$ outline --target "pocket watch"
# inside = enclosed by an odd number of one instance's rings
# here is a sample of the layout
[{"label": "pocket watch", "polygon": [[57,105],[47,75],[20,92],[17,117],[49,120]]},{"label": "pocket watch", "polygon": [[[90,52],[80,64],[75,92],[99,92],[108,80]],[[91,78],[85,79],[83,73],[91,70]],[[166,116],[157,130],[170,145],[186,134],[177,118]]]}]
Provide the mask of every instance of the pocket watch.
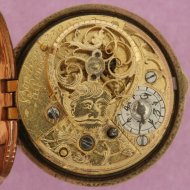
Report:
[{"label": "pocket watch", "polygon": [[42,21],[29,32],[13,52],[7,28],[2,16],[0,16],[0,129],[0,175],[2,179],[7,176],[13,163],[16,150],[17,128],[19,128],[19,138],[23,149],[32,160],[51,174],[69,181],[84,185],[104,185],[111,184],[125,180],[143,171],[155,162],[165,151],[173,140],[181,121],[187,87],[187,81],[173,52],[167,43],[155,28],[141,18],[125,10],[111,6],[93,5],[84,5],[63,10]]}]

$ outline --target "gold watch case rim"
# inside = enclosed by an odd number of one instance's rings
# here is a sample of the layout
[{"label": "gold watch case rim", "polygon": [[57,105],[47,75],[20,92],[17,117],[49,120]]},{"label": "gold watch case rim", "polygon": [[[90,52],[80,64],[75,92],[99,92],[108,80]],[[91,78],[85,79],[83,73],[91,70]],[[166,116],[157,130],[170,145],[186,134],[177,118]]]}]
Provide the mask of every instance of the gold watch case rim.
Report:
[{"label": "gold watch case rim", "polygon": [[104,185],[110,185],[130,178],[137,174],[142,172],[160,158],[163,153],[164,153],[171,143],[175,136],[179,127],[184,107],[185,96],[187,89],[187,80],[181,69],[178,61],[170,47],[166,41],[161,35],[153,26],[143,19],[136,15],[128,11],[115,7],[108,5],[95,5],[91,4],[89,5],[82,5],[66,9],[54,14],[51,16],[45,19],[34,27],[23,39],[18,45],[15,49],[16,60],[17,66],[17,78],[22,65],[22,61],[32,45],[36,38],[49,28],[64,20],[69,19],[67,18],[83,15],[94,14],[116,16],[121,19],[126,20],[131,23],[140,28],[147,34],[151,37],[161,50],[169,64],[170,70],[172,66],[173,67],[171,71],[173,75],[175,74],[177,86],[177,89],[175,93],[175,101],[178,100],[178,106],[177,110],[175,114],[172,118],[174,125],[169,127],[164,137],[154,150],[146,157],[138,163],[133,166],[125,171],[116,173],[111,175],[103,176],[98,176],[91,178],[87,175],[81,175],[66,171],[61,171],[53,165],[49,166],[50,162],[37,153],[37,148],[33,153],[39,156],[34,156],[31,151],[36,147],[32,146],[32,142],[28,143],[29,137],[27,137],[27,133],[24,129],[21,119],[19,120],[20,134],[19,134],[21,145],[24,151],[28,156],[31,159],[38,165],[49,173],[56,177],[66,179],[64,180],[83,185],[95,186]]},{"label": "gold watch case rim", "polygon": [[15,103],[13,99],[15,91],[17,84],[15,78],[15,68],[14,53],[12,44],[8,28],[5,20],[1,12],[0,13],[0,96],[1,94],[0,103],[0,128],[4,128],[3,133],[4,137],[0,136],[4,138],[0,145],[0,153],[1,151],[0,160],[0,184],[4,181],[11,171],[14,162],[17,145],[17,134],[18,130],[17,125],[16,114],[10,111],[12,108],[12,110],[16,110],[15,105]]}]

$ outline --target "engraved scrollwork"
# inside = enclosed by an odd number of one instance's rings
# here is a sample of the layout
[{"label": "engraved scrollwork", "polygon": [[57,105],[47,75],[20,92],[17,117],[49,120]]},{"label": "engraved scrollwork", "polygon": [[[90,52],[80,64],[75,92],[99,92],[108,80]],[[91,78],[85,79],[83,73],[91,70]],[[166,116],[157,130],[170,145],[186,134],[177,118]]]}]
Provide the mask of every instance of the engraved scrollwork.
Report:
[{"label": "engraved scrollwork", "polygon": [[[48,67],[50,85],[54,92],[58,101],[64,106],[67,112],[75,121],[77,125],[89,127],[102,126],[111,116],[107,117],[106,110],[117,98],[123,99],[127,96],[129,91],[133,91],[135,89],[138,79],[142,76],[136,74],[138,69],[136,69],[137,65],[142,65],[138,62],[140,54],[137,47],[131,37],[125,33],[117,26],[103,21],[93,20],[86,22],[82,22],[74,25],[65,31],[59,36],[54,44],[54,51],[51,56]],[[116,105],[111,108],[116,110]],[[66,103],[63,103],[63,96]],[[72,99],[77,96],[76,100]]]},{"label": "engraved scrollwork", "polygon": [[[31,48],[26,57],[20,75],[18,90],[18,107],[27,132],[31,138],[32,142],[42,156],[59,168],[70,172],[88,176],[100,176],[120,172],[133,166],[141,161],[157,146],[166,130],[171,117],[173,105],[173,101],[172,97],[173,89],[170,70],[164,56],[159,48],[153,40],[145,33],[131,23],[118,18],[114,18],[104,15],[80,15],[80,17],[70,18],[61,21],[45,31]],[[160,100],[159,96],[155,94],[158,99],[150,104],[146,103],[149,99],[150,95],[145,93],[149,88],[151,92],[158,92],[163,101],[166,108],[164,120],[157,121],[160,126],[154,133],[152,129],[157,126],[154,121],[147,119],[151,110],[156,119],[163,116],[163,112],[155,108]],[[138,96],[134,93],[138,90],[139,86],[143,86],[143,93]],[[151,126],[151,130],[144,134],[146,128],[140,124]],[[133,120],[132,116],[137,119],[137,125],[133,125]],[[135,127],[138,133],[133,133]],[[127,129],[129,123],[132,127]],[[129,100],[134,99],[134,104]]]},{"label": "engraved scrollwork", "polygon": [[[101,127],[99,132],[97,132],[96,137],[96,146],[93,150],[89,152],[85,152],[80,149],[80,148],[76,146],[78,142],[78,141],[83,134],[80,131],[73,128],[72,125],[66,126],[61,122],[60,123],[46,134],[44,134],[41,138],[41,142],[53,152],[64,159],[68,160],[72,160],[77,163],[81,164],[85,164],[94,166],[98,166],[109,165],[119,160],[123,160],[127,158],[129,158],[135,155],[137,150],[134,146],[127,141],[124,141],[125,138],[121,133],[117,140],[110,140],[104,137],[100,138],[100,137],[102,133],[101,129]],[[66,148],[69,153],[64,157],[60,155],[60,150],[62,150]]]},{"label": "engraved scrollwork", "polygon": [[161,89],[165,91],[168,86],[167,85],[166,74],[164,70],[163,69],[161,62],[163,62],[163,61],[158,55],[154,48],[154,46],[150,45],[148,41],[145,39],[144,39],[139,35],[135,34],[135,36],[133,33],[132,37],[138,45],[139,48],[143,54],[145,61],[145,72],[149,72],[152,71],[156,74],[157,80],[157,81],[161,81],[162,85],[164,85],[165,86]]},{"label": "engraved scrollwork", "polygon": [[[126,43],[119,41],[117,43],[117,48],[113,53],[113,59],[108,62],[108,68],[109,72],[114,78],[123,79],[127,77],[130,77],[134,75],[136,66],[136,62],[132,60],[132,53],[130,47]],[[121,55],[123,56],[120,56]]]},{"label": "engraved scrollwork", "polygon": [[81,83],[83,76],[82,70],[79,65],[74,62],[76,60],[72,60],[74,61],[69,63],[68,59],[67,61],[63,60],[62,62],[61,60],[57,66],[56,71],[56,75],[58,83],[59,84],[61,88],[74,89],[80,83]]}]

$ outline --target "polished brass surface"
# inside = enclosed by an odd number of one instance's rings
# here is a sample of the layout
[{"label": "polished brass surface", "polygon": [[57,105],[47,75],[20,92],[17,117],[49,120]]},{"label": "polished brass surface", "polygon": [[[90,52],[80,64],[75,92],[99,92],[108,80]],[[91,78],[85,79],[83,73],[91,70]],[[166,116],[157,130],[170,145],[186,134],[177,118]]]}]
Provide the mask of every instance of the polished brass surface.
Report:
[{"label": "polished brass surface", "polygon": [[[158,148],[165,137],[170,138],[171,122],[181,116],[174,118],[178,113],[178,109],[182,109],[187,84],[176,60],[172,57],[173,63],[177,67],[175,72],[158,43],[144,30],[136,24],[111,14],[115,13],[122,14],[139,21],[138,17],[122,10],[109,7],[100,8],[97,4],[96,8],[84,6],[66,10],[50,18],[39,25],[21,44],[16,51],[20,70],[19,75],[17,95],[17,106],[22,122],[23,136],[21,135],[23,142],[31,144],[30,150],[38,159],[47,164],[58,173],[54,175],[62,174],[68,181],[71,177],[66,175],[72,173],[72,178],[79,183],[91,185],[108,184],[120,181],[133,175],[145,165],[153,152],[162,153]],[[180,91],[178,83],[184,83],[184,87],[179,94],[175,95]],[[166,43],[165,45],[170,56],[174,56]],[[75,16],[71,16],[61,20],[66,15],[73,12]],[[152,27],[145,23],[150,30],[155,31]],[[39,32],[44,25],[45,30]],[[180,101],[177,109],[176,101]],[[56,24],[50,26],[53,20]],[[86,10],[86,14],[79,13]],[[180,125],[178,120],[175,125]],[[163,37],[159,36],[161,42]],[[136,167],[133,171],[129,170]]]},{"label": "polished brass surface", "polygon": [[[141,31],[125,21],[107,16],[92,15],[69,19],[51,28],[36,41],[25,59],[19,76],[18,103],[19,110],[27,131],[35,144],[45,156],[48,159],[59,166],[75,172],[92,175],[112,173],[125,168],[129,167],[145,157],[159,142],[165,132],[170,119],[173,106],[173,89],[172,78],[168,67],[166,61],[157,46]],[[139,147],[135,139],[144,132],[142,131],[136,134],[126,130],[124,125],[125,119],[132,119],[133,114],[127,116],[128,112],[124,113],[120,118],[121,113],[140,86],[144,86],[141,94],[149,92],[145,89],[149,87],[161,95],[153,100],[158,104],[162,96],[164,109],[163,120],[156,129],[152,123],[147,135],[149,142],[148,146]],[[88,134],[94,137],[96,142],[94,148],[89,152],[83,151],[79,145],[79,140],[84,134]],[[47,117],[47,107],[56,105],[60,109],[61,115],[59,119],[51,122]],[[111,139],[106,136],[106,130],[108,125],[112,125],[120,130],[119,136],[115,139]],[[144,79],[147,71],[153,71],[157,74],[158,78],[156,82],[152,84],[147,83]],[[63,158],[59,153],[61,148],[67,148],[69,152],[68,156]],[[139,121],[131,120],[131,125],[135,125]],[[150,116],[148,116],[144,125],[148,125]],[[151,97],[145,100],[148,105],[151,101]],[[95,56],[98,51],[100,56]],[[93,74],[96,78],[91,78]],[[157,108],[155,111],[160,112]]]}]

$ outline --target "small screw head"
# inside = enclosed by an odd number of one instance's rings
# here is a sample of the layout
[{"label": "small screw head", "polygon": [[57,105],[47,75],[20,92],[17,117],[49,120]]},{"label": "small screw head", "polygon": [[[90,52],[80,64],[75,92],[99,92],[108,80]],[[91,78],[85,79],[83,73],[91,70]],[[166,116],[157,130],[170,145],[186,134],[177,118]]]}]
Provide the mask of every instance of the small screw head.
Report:
[{"label": "small screw head", "polygon": [[59,108],[54,107],[50,107],[47,112],[48,117],[51,119],[55,120],[59,119],[60,113],[58,109]]},{"label": "small screw head", "polygon": [[89,135],[84,135],[86,136],[81,137],[79,144],[82,150],[83,149],[84,151],[88,151],[92,150],[95,144],[95,142],[93,138]]},{"label": "small screw head", "polygon": [[113,127],[112,127],[108,129],[107,134],[109,138],[116,138],[118,135],[118,129]]},{"label": "small screw head", "polygon": [[152,83],[150,84],[154,83],[157,79],[157,76],[155,72],[153,71],[148,71],[145,76],[145,79],[147,83]]},{"label": "small screw head", "polygon": [[140,146],[146,146],[148,143],[148,139],[145,135],[141,135],[137,137],[137,144]]}]

